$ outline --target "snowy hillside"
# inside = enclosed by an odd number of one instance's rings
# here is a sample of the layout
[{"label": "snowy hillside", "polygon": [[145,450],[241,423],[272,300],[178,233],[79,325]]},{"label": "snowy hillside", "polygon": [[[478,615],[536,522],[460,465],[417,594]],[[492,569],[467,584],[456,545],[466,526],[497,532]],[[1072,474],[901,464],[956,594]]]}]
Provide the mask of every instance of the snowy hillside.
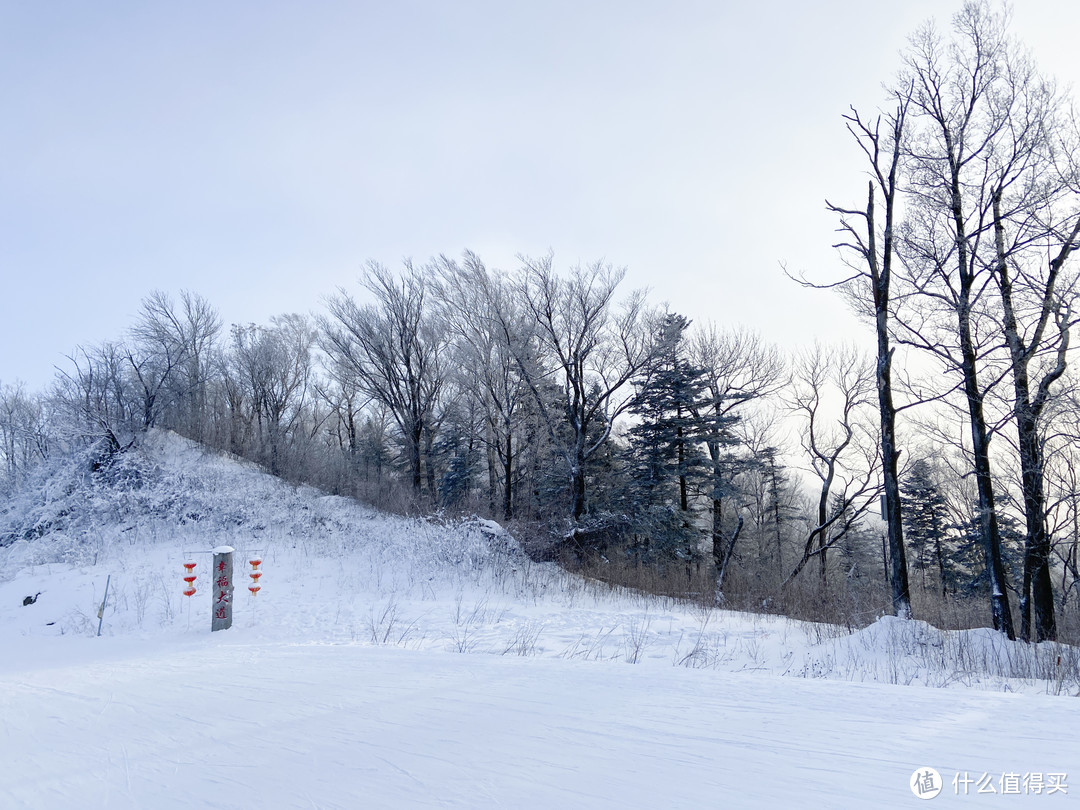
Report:
[{"label": "snowy hillside", "polygon": [[[713,610],[617,590],[529,561],[497,525],[477,520],[442,523],[380,515],[351,502],[280,482],[243,463],[211,455],[174,435],[158,433],[106,471],[54,467],[33,492],[5,504],[0,520],[0,706],[1,806],[34,808],[159,807],[574,807],[775,806],[816,798],[821,806],[899,806],[914,800],[908,781],[916,768],[937,768],[946,784],[939,801],[965,791],[960,775],[993,776],[1001,793],[1013,772],[1028,777],[1020,795],[1041,805],[1066,806],[1067,792],[1034,789],[1036,773],[1049,785],[1080,759],[1075,649],[1007,643],[991,632],[942,633],[923,623],[884,619],[851,635],[840,628]],[[263,558],[262,591],[254,598],[238,583],[234,628],[210,634],[209,550],[224,543],[238,548],[238,581],[253,553]],[[197,594],[184,598],[183,562],[196,561]],[[98,612],[108,579],[110,589],[97,638]]]}]

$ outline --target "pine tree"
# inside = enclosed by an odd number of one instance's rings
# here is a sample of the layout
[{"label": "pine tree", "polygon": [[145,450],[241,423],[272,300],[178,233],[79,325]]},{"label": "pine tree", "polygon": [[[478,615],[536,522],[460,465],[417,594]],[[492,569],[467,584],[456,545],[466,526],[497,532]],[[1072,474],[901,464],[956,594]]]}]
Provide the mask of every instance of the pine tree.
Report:
[{"label": "pine tree", "polygon": [[678,314],[668,314],[664,319],[658,336],[659,348],[636,381],[637,394],[630,410],[637,421],[628,432],[627,462],[629,479],[626,495],[627,509],[636,531],[645,537],[649,555],[694,559],[700,554],[700,536],[691,507],[693,491],[702,489],[707,466],[702,447],[705,431],[704,421],[694,414],[700,412],[706,389],[702,371],[694,367],[686,360],[682,347],[683,335],[690,322]]},{"label": "pine tree", "polygon": [[[960,536],[953,549],[946,549],[945,562],[947,575],[951,581],[955,581],[955,589],[971,594],[988,595],[991,586],[985,551],[981,538],[977,504],[973,504],[971,516],[962,523],[953,527]],[[1003,512],[998,516],[1001,541],[1001,558],[1004,575],[1003,581],[1007,590],[1015,590],[1012,584],[1010,572],[1022,570],[1023,556],[1024,532],[1017,519],[1009,513]]]},{"label": "pine tree", "polygon": [[914,568],[922,573],[923,586],[926,587],[926,572],[932,566],[937,566],[942,597],[946,594],[949,577],[947,573],[948,542],[947,538],[948,522],[947,502],[934,479],[932,466],[924,459],[917,459],[904,478],[901,485],[905,535]]}]

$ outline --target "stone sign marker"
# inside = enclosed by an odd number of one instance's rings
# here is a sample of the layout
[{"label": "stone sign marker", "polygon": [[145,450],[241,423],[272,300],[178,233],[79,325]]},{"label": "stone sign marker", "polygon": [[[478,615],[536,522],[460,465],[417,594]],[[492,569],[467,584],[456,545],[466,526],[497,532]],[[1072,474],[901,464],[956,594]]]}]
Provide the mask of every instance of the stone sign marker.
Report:
[{"label": "stone sign marker", "polygon": [[219,546],[213,550],[213,568],[212,631],[216,631],[230,628],[232,624],[233,578],[233,558],[234,548],[227,546]]}]

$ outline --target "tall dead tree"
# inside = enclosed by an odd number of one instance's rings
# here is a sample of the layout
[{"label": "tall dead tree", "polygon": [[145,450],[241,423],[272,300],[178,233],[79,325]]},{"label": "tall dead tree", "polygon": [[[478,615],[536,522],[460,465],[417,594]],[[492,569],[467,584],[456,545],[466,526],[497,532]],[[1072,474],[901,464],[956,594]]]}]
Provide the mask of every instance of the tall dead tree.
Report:
[{"label": "tall dead tree", "polygon": [[[845,118],[848,130],[868,160],[870,168],[867,203],[864,209],[848,209],[827,202],[828,209],[840,217],[840,230],[847,238],[836,246],[853,254],[857,259],[849,264],[857,274],[838,283],[849,294],[858,309],[868,312],[874,321],[876,340],[876,377],[889,564],[888,576],[893,610],[898,617],[911,617],[911,601],[903,529],[896,427],[897,408],[893,396],[892,369],[894,350],[891,344],[890,319],[891,313],[899,178],[905,124],[911,91],[909,87],[895,94],[896,107],[893,111],[872,121],[865,121],[854,108]],[[882,206],[880,214],[877,206],[879,198]]]}]

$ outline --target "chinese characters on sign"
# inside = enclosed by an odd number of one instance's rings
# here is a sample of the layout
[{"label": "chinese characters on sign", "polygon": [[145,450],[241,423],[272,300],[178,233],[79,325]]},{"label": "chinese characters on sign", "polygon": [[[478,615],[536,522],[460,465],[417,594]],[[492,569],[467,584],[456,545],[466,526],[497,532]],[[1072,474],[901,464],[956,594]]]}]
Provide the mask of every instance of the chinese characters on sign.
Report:
[{"label": "chinese characters on sign", "polygon": [[233,548],[228,546],[221,546],[214,549],[213,565],[214,587],[214,596],[212,608],[212,631],[227,629],[232,626],[233,568]]}]

